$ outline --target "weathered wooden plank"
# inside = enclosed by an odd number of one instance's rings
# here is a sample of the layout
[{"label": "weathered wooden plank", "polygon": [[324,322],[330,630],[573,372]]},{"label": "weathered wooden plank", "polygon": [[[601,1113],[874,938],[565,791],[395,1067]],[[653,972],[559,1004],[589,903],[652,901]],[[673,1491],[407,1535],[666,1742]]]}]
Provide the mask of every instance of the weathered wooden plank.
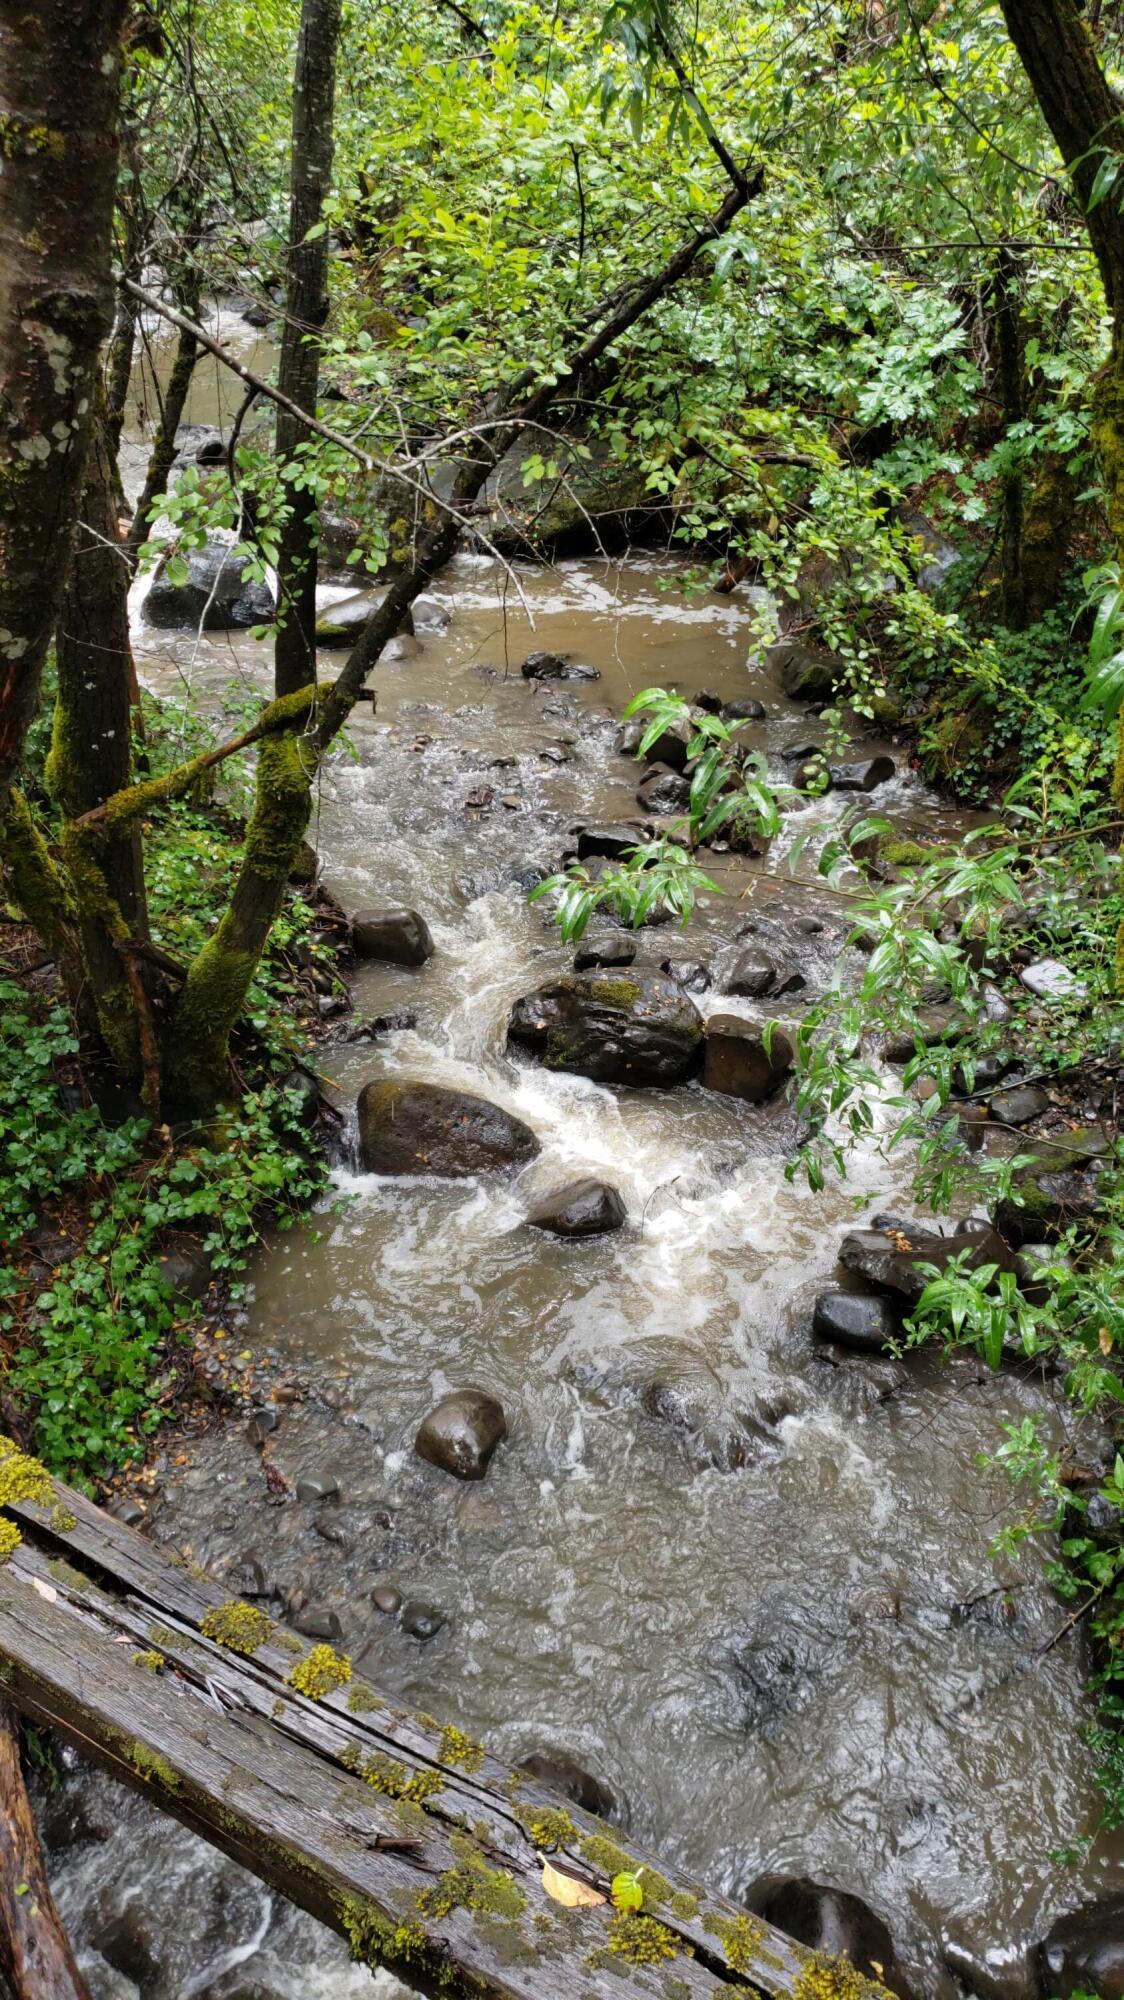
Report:
[{"label": "weathered wooden plank", "polygon": [[[204,1635],[202,1625],[225,1604],[221,1590],[204,1576],[56,1483],[54,1503],[12,1506],[26,1538],[0,1573],[0,1674],[12,1699],[314,1914],[344,1933],[369,1961],[389,1964],[421,1992],[532,2000],[627,2000],[632,1993],[701,2000],[751,1985],[782,2000],[810,2000],[831,1990],[803,1948],[674,1869],[662,1867],[595,1819],[559,1801],[451,1728],[403,1710],[365,1683],[352,1682],[314,1701],[292,1684],[293,1666],[309,1656],[308,1644],[278,1624],[264,1625],[246,1657]],[[610,1907],[564,1910],[543,1885],[545,1854],[604,1894],[618,1869],[644,1869],[645,1907],[639,1918],[620,1918]],[[848,2000],[861,2000],[864,1983],[847,1967]]]}]

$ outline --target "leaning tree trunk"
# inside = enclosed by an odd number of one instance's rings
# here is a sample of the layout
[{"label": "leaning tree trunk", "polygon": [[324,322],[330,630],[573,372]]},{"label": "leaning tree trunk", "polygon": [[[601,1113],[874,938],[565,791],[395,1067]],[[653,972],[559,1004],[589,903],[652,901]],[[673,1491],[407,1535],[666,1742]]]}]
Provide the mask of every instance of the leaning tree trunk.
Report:
[{"label": "leaning tree trunk", "polygon": [[58,688],[46,780],[64,821],[62,845],[69,866],[87,983],[101,1041],[124,1074],[141,1078],[139,1011],[143,1017],[142,976],[135,948],[147,935],[146,900],[138,823],[132,821],[103,841],[96,860],[74,841],[68,825],[129,784],[132,771],[132,687],[134,678],[127,605],[130,571],[117,534],[116,487],[105,413],[101,399],[88,455],[80,518],[56,638]]},{"label": "leaning tree trunk", "polygon": [[[323,205],[332,171],[335,75],[341,12],[340,0],[303,0],[294,90],[287,293],[279,373],[280,389],[301,408],[315,414],[319,383],[320,336],[328,314],[328,240],[323,221]],[[290,476],[283,489],[288,516],[281,533],[278,566],[280,625],[275,644],[275,691],[278,696],[299,690],[315,679],[315,648],[318,511],[313,493]],[[299,466],[298,449],[310,434],[290,412],[279,408],[276,427],[277,454],[282,465]]]},{"label": "leaning tree trunk", "polygon": [[[142,547],[147,539],[157,499],[167,490],[168,481],[177,453],[177,434],[181,424],[199,352],[199,344],[191,332],[180,327],[172,367],[162,400],[160,418],[147,466],[144,484],[136,506],[126,544],[126,559],[130,573],[135,572]],[[173,286],[176,308],[190,320],[198,320],[201,302],[201,281],[194,255],[198,240],[198,224],[195,220],[186,234],[186,261]]]},{"label": "leaning tree trunk", "polygon": [[[1001,0],[1005,22],[1043,115],[1065,163],[1082,208],[1112,319],[1112,349],[1095,388],[1092,430],[1105,480],[1109,521],[1120,565],[1124,572],[1124,219],[1120,205],[1124,187],[1124,105],[1107,80],[1077,0]],[[1113,793],[1116,806],[1124,813],[1124,706],[1117,719],[1117,746]],[[1093,202],[1095,180],[1109,155],[1120,158],[1118,177],[1103,199]],[[1116,990],[1124,995],[1124,922],[1117,938]]]},{"label": "leaning tree trunk", "polygon": [[16,1720],[7,1703],[0,1702],[0,1979],[6,1978],[16,2000],[91,2000],[88,1989],[79,1972],[50,1894],[34,1821],[21,1770]]},{"label": "leaning tree trunk", "polygon": [[116,127],[124,0],[0,0],[0,575],[0,828],[6,817],[11,784],[38,701],[41,672],[63,589],[88,440],[99,346],[112,321],[112,215],[117,166]]}]

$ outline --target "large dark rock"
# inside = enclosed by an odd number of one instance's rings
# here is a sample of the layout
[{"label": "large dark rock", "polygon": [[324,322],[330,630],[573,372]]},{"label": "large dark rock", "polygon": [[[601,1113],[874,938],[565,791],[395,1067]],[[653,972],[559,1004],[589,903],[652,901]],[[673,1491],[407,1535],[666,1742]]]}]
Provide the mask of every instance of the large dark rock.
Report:
[{"label": "large dark rock", "polygon": [[833,764],[829,767],[830,789],[838,791],[856,791],[869,792],[892,779],[896,773],[896,767],[893,759],[885,754],[862,760]]},{"label": "large dark rock", "polygon": [[352,921],[353,942],[357,957],[413,967],[419,967],[433,955],[433,940],[425,919],[416,911],[401,907],[390,907],[383,909],[365,909],[356,913]]},{"label": "large dark rock", "polygon": [[942,1271],[953,1258],[967,1251],[967,1269],[994,1262],[1002,1270],[1014,1270],[1013,1252],[992,1227],[985,1222],[971,1221],[960,1225],[947,1236],[907,1222],[898,1227],[874,1227],[849,1233],[843,1238],[838,1257],[842,1267],[883,1291],[916,1301],[929,1281],[918,1267],[927,1263]]},{"label": "large dark rock", "polygon": [[777,965],[763,950],[751,948],[740,955],[721,989],[732,996],[755,997],[766,994],[772,990],[777,978]]},{"label": "large dark rock", "polygon": [[612,1232],[621,1229],[626,1219],[626,1210],[618,1192],[610,1186],[594,1179],[584,1179],[570,1184],[548,1196],[528,1213],[528,1222],[534,1227],[565,1237],[582,1237]]},{"label": "large dark rock", "polygon": [[518,1167],[538,1154],[539,1141],[525,1124],[496,1105],[466,1093],[423,1082],[384,1078],[367,1084],[359,1094],[358,1111],[360,1156],[367,1171],[384,1174],[427,1174],[455,1178]]},{"label": "large dark rock", "polygon": [[782,1087],[793,1066],[793,1046],[787,1034],[775,1026],[767,1050],[762,1027],[732,1014],[711,1015],[707,1023],[703,1081],[706,1088],[752,1102],[761,1102],[771,1097]]},{"label": "large dark rock", "polygon": [[462,1480],[483,1480],[492,1455],[501,1440],[507,1436],[508,1427],[502,1403],[488,1391],[469,1385],[444,1397],[423,1420],[415,1439],[415,1449],[424,1460]]},{"label": "large dark rock", "polygon": [[184,582],[173,582],[166,567],[158,572],[144,600],[141,614],[147,624],[160,629],[195,629],[202,623],[205,629],[229,629],[270,622],[274,614],[273,594],[266,585],[246,579],[246,559],[233,556],[233,544],[214,538],[202,549],[190,552],[185,559],[188,573]]},{"label": "large dark rock", "polygon": [[566,1751],[546,1751],[533,1753],[519,1762],[518,1768],[547,1788],[570,1800],[585,1811],[602,1818],[613,1818],[618,1811],[616,1798],[608,1786],[587,1771]]},{"label": "large dark rock", "polygon": [[748,1899],[755,1912],[800,1942],[817,1951],[847,1958],[860,1972],[886,1986],[905,2000],[909,2000],[909,1989],[897,1959],[895,1948],[888,1927],[859,1897],[805,1878],[794,1878],[759,1889]]},{"label": "large dark rock", "polygon": [[1037,1951],[1041,1994],[1064,2000],[1078,1990],[1099,1996],[1099,2000],[1124,2000],[1124,1895],[1088,1903],[1056,1922]]},{"label": "large dark rock", "polygon": [[844,661],[817,647],[789,636],[770,649],[769,658],[772,664],[779,665],[781,682],[785,692],[792,699],[810,701],[828,701],[833,695],[844,670]]},{"label": "large dark rock", "polygon": [[744,697],[732,700],[724,704],[721,712],[724,720],[730,721],[741,720],[764,721],[767,716],[766,708],[761,701],[753,697]]},{"label": "large dark rock", "polygon": [[638,823],[620,822],[579,828],[577,836],[577,853],[579,860],[595,857],[618,859],[641,843],[646,838],[646,829]]},{"label": "large dark rock", "polygon": [[819,1339],[832,1342],[857,1352],[881,1353],[887,1342],[895,1338],[900,1330],[898,1317],[887,1298],[879,1296],[869,1296],[829,1289],[818,1296],[813,1307],[813,1331]]},{"label": "large dark rock", "polygon": [[[688,758],[688,748],[693,732],[690,723],[684,721],[672,724],[659,735],[644,754],[645,764],[663,766],[680,773],[684,771]],[[646,731],[647,723],[643,723],[641,738]]]},{"label": "large dark rock", "polygon": [[551,982],[517,1001],[509,1020],[508,1042],[533,1053],[550,1068],[573,1072],[600,1082],[634,1085],[669,1085],[684,1081],[696,1068],[704,1030],[697,1010],[679,987],[663,978],[648,974],[607,977],[574,974]]},{"label": "large dark rock", "polygon": [[660,963],[661,972],[679,986],[692,993],[700,993],[708,990],[712,983],[712,975],[709,967],[701,961],[664,959]]},{"label": "large dark rock", "polygon": [[589,939],[576,951],[574,959],[574,970],[579,973],[598,969],[627,967],[633,963],[636,957],[637,947],[635,941],[626,935],[618,933],[604,938]]},{"label": "large dark rock", "polygon": [[1034,1145],[1034,1161],[1015,1175],[1011,1195],[996,1206],[996,1227],[1015,1245],[1056,1239],[1071,1223],[1086,1225],[1096,1220],[1103,1207],[1100,1168],[1112,1153],[1111,1144],[1099,1126],[1059,1133]]},{"label": "large dark rock", "polygon": [[523,677],[528,680],[551,681],[592,682],[600,678],[599,671],[593,667],[574,662],[569,656],[553,654],[543,651],[533,651],[523,662],[520,670]]},{"label": "large dark rock", "polygon": [[637,800],[647,814],[662,816],[686,811],[689,805],[691,788],[690,779],[666,765],[655,764],[637,791]]}]

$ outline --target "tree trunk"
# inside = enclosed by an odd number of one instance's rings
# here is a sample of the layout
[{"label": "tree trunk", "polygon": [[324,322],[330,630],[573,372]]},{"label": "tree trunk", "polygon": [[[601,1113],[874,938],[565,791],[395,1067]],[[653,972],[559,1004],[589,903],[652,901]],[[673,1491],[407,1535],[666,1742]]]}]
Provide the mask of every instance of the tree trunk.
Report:
[{"label": "tree trunk", "polygon": [[[147,539],[155,500],[167,490],[168,481],[177,453],[176,440],[199,352],[198,344],[193,335],[182,328],[178,332],[174,361],[163,397],[160,420],[149,458],[144,485],[134,513],[126,544],[126,557],[129,574],[135,573],[141,549]],[[190,319],[198,319],[201,302],[201,286],[193,261],[185,270],[173,288],[177,307]],[[198,234],[196,225],[190,232],[189,256],[194,249]]]},{"label": "tree trunk", "polygon": [[[293,100],[288,276],[279,376],[281,390],[303,409],[315,414],[319,383],[320,336],[328,314],[328,241],[321,214],[332,171],[335,74],[341,11],[340,0],[303,0]],[[290,477],[283,493],[289,514],[281,533],[278,568],[280,624],[275,647],[275,692],[279,695],[297,691],[315,679],[315,647],[318,510],[313,494]],[[276,427],[278,460],[292,466],[308,432],[289,412],[279,409]]]},{"label": "tree trunk", "polygon": [[3,171],[0,175],[0,828],[29,723],[37,708],[42,668],[60,603],[81,487],[99,346],[112,320],[112,214],[117,165],[116,131],[123,0],[0,0],[0,130],[3,136]]},{"label": "tree trunk", "polygon": [[16,1721],[7,1703],[0,1703],[0,1975],[8,1980],[16,2000],[90,2000],[89,1991],[78,1970],[51,1896],[31,1808],[21,1772]]},{"label": "tree trunk", "polygon": [[[75,820],[130,783],[133,669],[127,603],[130,571],[117,535],[116,482],[101,399],[88,454],[81,512],[56,638],[58,686],[51,748],[46,767],[47,784],[66,821]],[[96,861],[64,834],[63,842],[72,877],[84,962],[102,1042],[125,1075],[139,1076],[139,1043],[135,1004],[136,969],[129,956],[130,943],[147,935],[146,904],[139,827],[134,821],[105,838]]]},{"label": "tree trunk", "polygon": [[[994,283],[995,319],[999,366],[998,370],[1005,432],[1009,433],[1025,416],[1023,349],[1020,325],[1016,258],[1004,248],[999,254]],[[1016,464],[1003,479],[1001,549],[1003,622],[1012,630],[1023,630],[1025,619],[1023,569],[1023,478]]]}]

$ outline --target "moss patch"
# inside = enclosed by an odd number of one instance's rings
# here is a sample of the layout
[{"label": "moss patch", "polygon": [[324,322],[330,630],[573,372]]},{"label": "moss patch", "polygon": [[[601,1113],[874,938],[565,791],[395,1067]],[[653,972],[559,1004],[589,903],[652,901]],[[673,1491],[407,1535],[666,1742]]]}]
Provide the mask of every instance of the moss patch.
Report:
[{"label": "moss patch", "polygon": [[243,1656],[251,1656],[272,1636],[273,1623],[264,1613],[242,1601],[233,1601],[207,1611],[199,1625],[203,1636]]},{"label": "moss patch", "polygon": [[442,1729],[438,1754],[440,1761],[444,1764],[461,1767],[468,1773],[476,1772],[482,1765],[485,1753],[482,1745],[474,1741],[454,1726],[450,1725]]},{"label": "moss patch", "polygon": [[526,1908],[527,1899],[513,1877],[506,1871],[491,1868],[473,1843],[462,1836],[454,1836],[451,1844],[457,1859],[456,1865],[441,1875],[433,1886],[418,1893],[417,1908],[424,1917],[440,1919],[461,1907],[502,1919],[509,1923],[516,1921]]},{"label": "moss patch", "polygon": [[376,1712],[386,1705],[381,1698],[376,1695],[366,1682],[360,1680],[354,1682],[348,1695],[346,1704],[348,1712],[355,1715]]},{"label": "moss patch", "polygon": [[375,1969],[382,1966],[408,1974],[410,1968],[420,1971],[431,1958],[428,1936],[420,1924],[395,1922],[385,1917],[371,1904],[358,1897],[344,1897],[338,1907],[340,1924],[355,1960]]},{"label": "moss patch", "polygon": [[139,1743],[131,1745],[129,1756],[133,1767],[146,1783],[158,1783],[169,1792],[177,1792],[180,1788],[180,1779],[166,1758]]},{"label": "moss patch", "polygon": [[537,1807],[523,1807],[515,1809],[515,1818],[526,1835],[536,1847],[552,1850],[578,1841],[577,1829],[569,1812],[564,1808]]},{"label": "moss patch", "polygon": [[635,1874],[640,1870],[645,1903],[653,1907],[669,1902],[674,1894],[673,1885],[649,1864],[640,1862],[608,1835],[597,1834],[582,1837],[579,1843],[580,1851],[584,1859],[611,1881],[619,1873]]},{"label": "moss patch", "polygon": [[608,1951],[632,1965],[658,1965],[676,1957],[681,1949],[681,1941],[665,1926],[652,1917],[628,1913],[616,1913],[609,1926]]},{"label": "moss patch", "polygon": [[349,1753],[345,1753],[340,1760],[374,1790],[394,1799],[409,1801],[418,1805],[442,1789],[444,1781],[439,1771],[421,1769],[410,1773],[404,1764],[377,1751],[364,1761],[354,1745]]},{"label": "moss patch", "polygon": [[328,1644],[315,1645],[306,1658],[296,1663],[287,1677],[288,1684],[312,1700],[321,1699],[350,1681],[352,1672],[350,1659],[345,1655],[338,1654]]},{"label": "moss patch", "polygon": [[15,1524],[7,1520],[0,1520],[0,1564],[8,1562],[21,1542],[22,1537],[18,1528]]},{"label": "moss patch", "polygon": [[636,981],[625,978],[617,979],[595,979],[590,986],[591,997],[600,1004],[624,1008],[632,1007],[641,996],[642,988]]},{"label": "moss patch", "polygon": [[161,1673],[166,1664],[163,1654],[154,1648],[135,1652],[132,1656],[132,1665],[156,1674]]},{"label": "moss patch", "polygon": [[784,1962],[766,1947],[766,1930],[759,1920],[745,1914],[729,1918],[711,1912],[704,1920],[704,1928],[719,1940],[728,1963],[733,1970],[743,1973],[749,1972],[754,1962],[759,1961],[779,1968]]},{"label": "moss patch", "polygon": [[803,1959],[793,1990],[793,2000],[893,2000],[887,1988],[861,1974],[846,1957],[810,1951]]},{"label": "moss patch", "polygon": [[0,1507],[30,1502],[47,1503],[54,1499],[54,1490],[50,1475],[38,1460],[20,1451],[13,1441],[0,1435]]}]

